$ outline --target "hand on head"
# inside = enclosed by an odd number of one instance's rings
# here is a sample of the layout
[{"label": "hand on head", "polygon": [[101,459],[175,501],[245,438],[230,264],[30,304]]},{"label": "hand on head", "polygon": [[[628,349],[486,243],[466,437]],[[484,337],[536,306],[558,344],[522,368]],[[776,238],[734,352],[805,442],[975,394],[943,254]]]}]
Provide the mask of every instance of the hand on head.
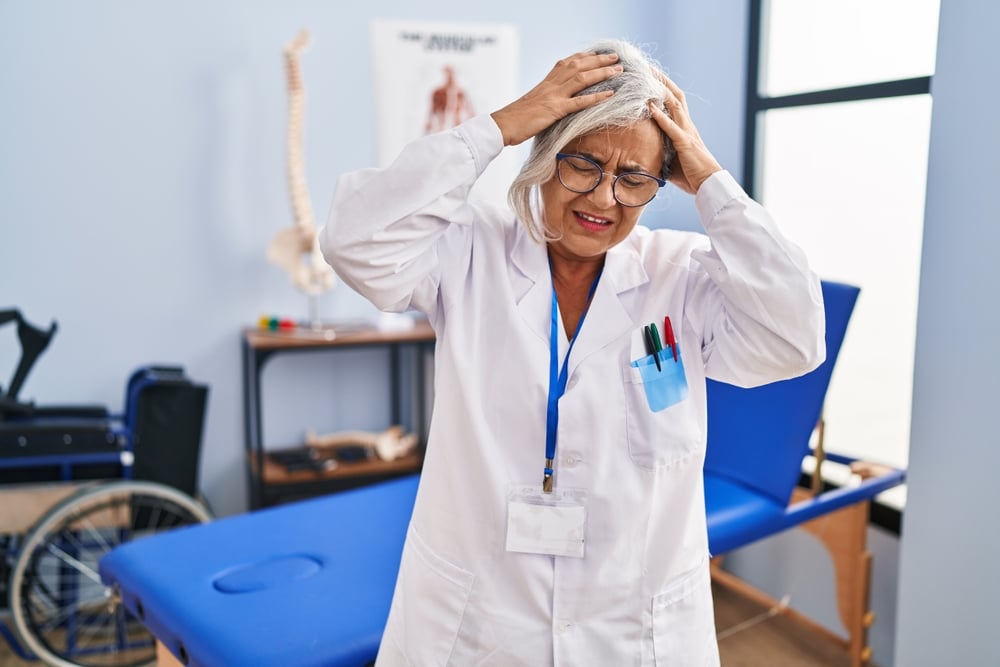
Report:
[{"label": "hand on head", "polygon": [[618,54],[578,53],[559,61],[542,81],[520,98],[491,115],[501,130],[505,145],[510,146],[519,144],[533,137],[553,123],[569,114],[586,108],[611,96],[613,91],[605,91],[591,94],[576,96],[581,90],[622,72],[621,66],[617,64]]},{"label": "hand on head", "polygon": [[[690,116],[683,91],[664,73],[657,71],[656,75],[666,86],[667,92],[662,106],[651,102],[649,104],[653,119],[671,140],[676,151],[676,156],[670,166],[668,180],[681,189],[691,194],[696,193],[702,183],[710,176],[722,168],[705,145]],[[670,114],[663,109],[664,105]]]},{"label": "hand on head", "polygon": [[[592,51],[578,53],[558,61],[544,79],[523,96],[492,114],[507,146],[516,145],[534,137],[547,136],[541,147],[536,143],[525,169],[531,171],[535,157],[549,160],[575,136],[566,136],[562,129],[547,137],[559,121],[618,95],[608,103],[606,115],[588,116],[583,126],[593,129],[595,123],[605,119],[608,125],[619,126],[623,123],[635,123],[646,117],[640,108],[648,100],[649,116],[664,135],[664,161],[669,163],[668,180],[683,191],[694,194],[708,177],[723,169],[705,145],[691,118],[683,91],[661,71],[651,59],[627,43],[606,40],[595,45]],[[663,88],[653,85],[649,72],[662,84]],[[660,103],[648,98],[665,95]],[[519,216],[528,214],[526,210],[518,210]]]}]

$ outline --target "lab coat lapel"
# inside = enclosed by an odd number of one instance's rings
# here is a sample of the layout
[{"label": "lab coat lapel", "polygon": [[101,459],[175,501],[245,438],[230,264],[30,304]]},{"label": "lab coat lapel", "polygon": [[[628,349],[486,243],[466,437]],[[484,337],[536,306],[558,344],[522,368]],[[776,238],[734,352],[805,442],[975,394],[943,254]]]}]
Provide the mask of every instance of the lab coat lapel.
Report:
[{"label": "lab coat lapel", "polygon": [[607,252],[604,270],[569,361],[569,375],[591,354],[601,349],[636,326],[635,314],[629,312],[621,297],[625,293],[648,282],[649,278],[635,250],[630,247],[619,245]]},{"label": "lab coat lapel", "polygon": [[523,226],[518,225],[517,234],[510,256],[513,267],[510,272],[512,292],[517,303],[517,309],[529,328],[548,346],[550,336],[552,285],[545,245],[532,240]]}]

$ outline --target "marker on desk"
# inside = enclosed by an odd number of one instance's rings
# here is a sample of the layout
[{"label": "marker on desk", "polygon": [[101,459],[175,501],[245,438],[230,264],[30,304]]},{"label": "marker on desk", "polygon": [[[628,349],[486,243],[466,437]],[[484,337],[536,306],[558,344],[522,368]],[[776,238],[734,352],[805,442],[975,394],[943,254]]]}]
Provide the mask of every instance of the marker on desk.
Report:
[{"label": "marker on desk", "polygon": [[653,355],[658,372],[663,370],[661,364],[659,357],[659,351],[657,348],[657,340],[658,336],[654,338],[655,324],[644,326],[644,335],[648,352]]},{"label": "marker on desk", "polygon": [[287,330],[285,331],[296,329],[298,325],[292,319],[283,319],[266,315],[260,317],[258,321],[258,327],[262,329],[277,330]]},{"label": "marker on desk", "polygon": [[665,316],[664,321],[664,334],[666,339],[666,343],[671,349],[674,361],[677,362],[678,358],[677,343],[674,334],[669,316]]}]

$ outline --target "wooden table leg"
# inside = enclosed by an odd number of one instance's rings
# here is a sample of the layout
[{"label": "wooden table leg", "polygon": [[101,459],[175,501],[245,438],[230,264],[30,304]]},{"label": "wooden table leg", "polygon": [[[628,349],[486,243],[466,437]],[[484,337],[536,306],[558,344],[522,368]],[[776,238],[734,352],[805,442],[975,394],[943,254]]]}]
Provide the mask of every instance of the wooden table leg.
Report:
[{"label": "wooden table leg", "polygon": [[157,667],[183,667],[182,663],[162,644],[162,642],[157,641],[156,648],[156,655],[157,659],[156,663]]}]

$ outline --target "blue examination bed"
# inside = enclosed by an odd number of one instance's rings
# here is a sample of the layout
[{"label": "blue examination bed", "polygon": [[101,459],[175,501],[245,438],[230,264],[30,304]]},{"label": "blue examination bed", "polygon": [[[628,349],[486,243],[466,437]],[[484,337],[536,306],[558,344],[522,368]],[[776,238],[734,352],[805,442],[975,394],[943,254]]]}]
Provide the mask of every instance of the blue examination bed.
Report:
[{"label": "blue examination bed", "polygon": [[388,612],[419,477],[414,475],[316,499],[279,506],[179,530],[124,545],[100,560],[100,574],[104,582],[118,590],[123,602],[182,663],[194,667],[359,667],[374,661]]},{"label": "blue examination bed", "polygon": [[[104,583],[118,586],[126,606],[185,664],[200,667],[361,667],[374,660],[387,617],[417,486],[416,475],[322,498],[258,511],[120,546],[99,563]],[[864,501],[902,482],[905,471],[895,470],[852,486],[817,494],[806,501],[789,504],[810,447],[810,436],[819,419],[832,371],[859,292],[858,287],[823,281],[827,331],[827,359],[819,368],[801,377],[748,390],[708,382],[709,436],[705,481],[709,542],[712,554],[721,554]],[[859,626],[853,645],[861,651],[867,626]],[[852,596],[862,608],[867,604],[867,592]],[[827,453],[827,458],[849,464],[848,459]]]}]

